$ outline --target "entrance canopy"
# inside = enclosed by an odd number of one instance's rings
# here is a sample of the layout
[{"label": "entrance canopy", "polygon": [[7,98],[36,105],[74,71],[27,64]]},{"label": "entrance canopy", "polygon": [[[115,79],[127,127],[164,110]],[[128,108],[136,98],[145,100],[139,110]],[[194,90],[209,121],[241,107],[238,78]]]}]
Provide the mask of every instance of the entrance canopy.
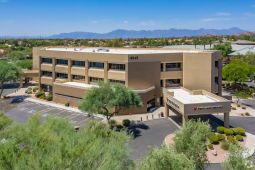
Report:
[{"label": "entrance canopy", "polygon": [[230,112],[231,108],[231,102],[228,100],[224,98],[204,90],[196,90],[192,91],[184,88],[170,88],[164,90],[164,93],[167,105],[183,115],[197,115],[201,114],[222,113],[226,113]]}]

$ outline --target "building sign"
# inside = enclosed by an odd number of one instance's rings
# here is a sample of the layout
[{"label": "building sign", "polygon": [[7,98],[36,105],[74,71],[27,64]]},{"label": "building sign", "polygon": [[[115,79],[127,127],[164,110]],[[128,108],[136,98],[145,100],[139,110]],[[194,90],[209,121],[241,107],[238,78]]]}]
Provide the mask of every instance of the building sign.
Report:
[{"label": "building sign", "polygon": [[130,56],[130,60],[138,60],[138,56]]},{"label": "building sign", "polygon": [[214,106],[195,106],[191,109],[195,112],[198,111],[202,111],[216,109],[221,109],[224,107],[221,105],[218,105]]}]

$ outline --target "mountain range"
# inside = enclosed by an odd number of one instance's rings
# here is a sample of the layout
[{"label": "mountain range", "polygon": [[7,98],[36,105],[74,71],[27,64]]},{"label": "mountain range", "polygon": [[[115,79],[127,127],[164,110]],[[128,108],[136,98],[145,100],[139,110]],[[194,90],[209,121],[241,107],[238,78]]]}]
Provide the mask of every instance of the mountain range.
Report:
[{"label": "mountain range", "polygon": [[161,38],[182,37],[190,37],[194,36],[213,35],[227,35],[240,34],[250,32],[246,30],[245,30],[235,27],[231,28],[225,29],[205,29],[203,28],[194,30],[190,29],[177,29],[173,28],[165,30],[138,30],[140,31],[132,30],[118,29],[107,33],[103,33],[83,32],[76,32],[62,33],[49,36],[42,36],[44,37],[38,36],[21,36],[17,37],[13,36],[5,36],[0,37],[1,38],[32,38],[53,39],[105,39],[122,38],[126,39],[127,38]]}]

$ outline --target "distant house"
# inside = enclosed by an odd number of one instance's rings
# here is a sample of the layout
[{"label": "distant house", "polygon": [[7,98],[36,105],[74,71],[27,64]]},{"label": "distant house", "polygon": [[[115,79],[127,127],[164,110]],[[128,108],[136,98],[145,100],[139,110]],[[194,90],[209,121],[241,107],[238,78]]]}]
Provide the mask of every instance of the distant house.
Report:
[{"label": "distant house", "polygon": [[255,47],[255,42],[246,40],[238,40],[234,42],[233,43],[233,44],[240,45],[254,45]]},{"label": "distant house", "polygon": [[233,52],[229,54],[230,58],[231,56],[235,56],[246,55],[248,53],[254,53],[255,55],[255,45],[234,45],[236,44],[232,45],[232,48]]}]

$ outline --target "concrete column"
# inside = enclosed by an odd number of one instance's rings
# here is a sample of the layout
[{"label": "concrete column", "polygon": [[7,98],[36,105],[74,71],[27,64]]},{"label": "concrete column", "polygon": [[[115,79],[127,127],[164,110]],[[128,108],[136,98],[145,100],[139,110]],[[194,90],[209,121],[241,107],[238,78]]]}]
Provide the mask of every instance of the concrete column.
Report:
[{"label": "concrete column", "polygon": [[163,72],[167,71],[166,70],[166,63],[163,63]]},{"label": "concrete column", "polygon": [[166,81],[167,80],[163,79],[163,87],[166,88]]},{"label": "concrete column", "polygon": [[108,62],[106,60],[104,63],[104,82],[107,82],[108,80],[108,68],[109,70],[108,66]]},{"label": "concrete column", "polygon": [[41,56],[39,56],[39,66],[38,70],[39,70],[38,80],[39,88],[41,88],[41,62],[42,64],[41,59],[42,61]]},{"label": "concrete column", "polygon": [[128,87],[128,63],[126,63],[125,66],[125,86]]},{"label": "concrete column", "polygon": [[88,84],[89,84],[89,77],[88,73],[89,67],[89,62],[87,59],[85,62],[85,83]]},{"label": "concrete column", "polygon": [[182,120],[182,124],[184,125],[188,120],[188,115],[184,114],[183,113]]},{"label": "concrete column", "polygon": [[229,113],[224,113],[224,126],[228,128],[229,126]]},{"label": "concrete column", "polygon": [[71,82],[72,80],[71,70],[72,62],[71,58],[70,57],[68,60],[68,81]]},{"label": "concrete column", "polygon": [[169,117],[169,107],[167,103],[165,103],[165,112],[164,116],[165,118]]},{"label": "concrete column", "polygon": [[56,77],[55,67],[56,65],[56,58],[52,58],[52,75],[53,83],[55,81]]}]

